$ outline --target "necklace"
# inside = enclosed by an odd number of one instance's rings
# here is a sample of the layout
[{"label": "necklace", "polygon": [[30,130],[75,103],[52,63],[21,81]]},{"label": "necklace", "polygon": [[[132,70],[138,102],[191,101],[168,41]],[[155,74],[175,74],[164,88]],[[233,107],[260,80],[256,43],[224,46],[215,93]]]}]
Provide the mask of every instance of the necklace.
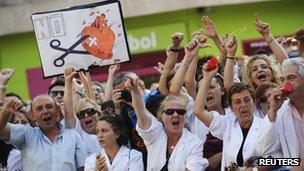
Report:
[{"label": "necklace", "polygon": [[171,148],[172,150],[176,147],[172,145],[172,146],[169,147]]}]

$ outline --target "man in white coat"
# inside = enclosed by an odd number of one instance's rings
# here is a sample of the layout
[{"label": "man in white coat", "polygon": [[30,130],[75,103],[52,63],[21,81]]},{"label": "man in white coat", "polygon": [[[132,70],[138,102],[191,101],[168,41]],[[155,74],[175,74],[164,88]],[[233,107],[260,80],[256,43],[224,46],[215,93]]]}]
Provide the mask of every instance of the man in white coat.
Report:
[{"label": "man in white coat", "polygon": [[293,90],[288,96],[289,99],[284,101],[284,102],[278,111],[276,121],[278,125],[279,137],[282,150],[285,158],[301,158],[303,164],[304,158],[304,58],[299,57],[297,58],[293,58],[284,60],[282,64],[282,71],[284,83],[289,83],[293,86]]}]

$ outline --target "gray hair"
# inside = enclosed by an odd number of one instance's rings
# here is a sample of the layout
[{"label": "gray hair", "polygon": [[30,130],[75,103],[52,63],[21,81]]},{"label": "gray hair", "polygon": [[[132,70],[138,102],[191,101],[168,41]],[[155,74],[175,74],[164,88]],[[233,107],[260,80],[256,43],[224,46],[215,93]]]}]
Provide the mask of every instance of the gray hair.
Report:
[{"label": "gray hair", "polygon": [[282,68],[284,68],[290,66],[297,66],[298,68],[298,73],[303,79],[304,77],[304,58],[302,57],[296,57],[298,58],[293,58],[285,59],[282,64]]}]

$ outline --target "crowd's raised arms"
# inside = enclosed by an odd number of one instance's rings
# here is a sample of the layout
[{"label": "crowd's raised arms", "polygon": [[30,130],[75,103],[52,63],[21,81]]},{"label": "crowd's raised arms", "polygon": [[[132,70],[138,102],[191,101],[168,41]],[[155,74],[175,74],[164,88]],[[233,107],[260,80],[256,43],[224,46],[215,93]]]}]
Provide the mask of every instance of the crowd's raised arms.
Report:
[{"label": "crowd's raised arms", "polygon": [[[225,170],[271,170],[304,169],[304,30],[300,29],[291,37],[274,37],[270,31],[271,26],[254,13],[252,25],[269,46],[273,54],[260,51],[251,56],[239,55],[237,52],[240,32],[246,32],[246,28],[237,30],[232,33],[218,33],[212,18],[205,16],[198,22],[202,27],[193,32],[191,40],[183,47],[184,33],[172,31],[172,36],[164,39],[169,39],[171,43],[166,48],[166,60],[154,67],[159,76],[159,81],[155,83],[155,88],[147,89],[144,81],[136,73],[129,71],[121,71],[120,64],[109,65],[107,81],[104,86],[98,81],[92,82],[89,73],[82,71],[76,72],[72,66],[64,70],[64,76],[55,77],[46,92],[35,97],[28,103],[15,93],[6,91],[10,85],[15,71],[13,67],[0,69],[0,128],[1,150],[1,167],[14,171],[39,171],[43,170],[62,171],[78,170],[95,171],[120,171],[124,170],[137,171],[173,171],[186,170],[197,171],[206,170],[210,171]],[[299,56],[289,58],[292,41],[296,41]],[[199,50],[207,54],[210,48],[217,48],[219,53],[208,56],[200,56]],[[214,41],[215,47],[211,47],[209,40]],[[178,56],[182,54],[184,55],[179,63]]]}]

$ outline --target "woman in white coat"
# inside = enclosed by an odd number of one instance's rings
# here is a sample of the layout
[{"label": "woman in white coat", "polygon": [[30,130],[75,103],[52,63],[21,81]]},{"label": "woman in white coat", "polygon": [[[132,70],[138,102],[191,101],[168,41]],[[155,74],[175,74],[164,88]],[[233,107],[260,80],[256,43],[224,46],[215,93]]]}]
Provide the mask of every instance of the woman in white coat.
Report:
[{"label": "woman in white coat", "polygon": [[[235,115],[235,117],[219,115],[218,112],[212,111],[209,112],[204,109],[207,99],[207,92],[212,79],[217,72],[217,69],[211,71],[207,71],[206,64],[203,67],[204,77],[195,101],[194,112],[197,117],[210,128],[211,135],[223,140],[223,150],[221,171],[232,162],[236,163],[240,166],[244,166],[245,162],[252,157],[270,154],[275,151],[279,150],[278,139],[274,124],[275,116],[273,113],[277,111],[277,104],[273,99],[270,108],[267,114],[269,116],[262,119],[254,116],[253,112],[255,107],[255,103],[250,86],[240,83],[233,84],[228,93],[228,101],[231,108]],[[274,95],[271,95],[272,100]]]},{"label": "woman in white coat", "polygon": [[119,116],[115,115],[107,115],[100,118],[97,123],[96,130],[97,135],[99,142],[102,147],[101,152],[98,154],[95,153],[86,158],[85,163],[85,171],[130,171],[134,170],[139,171],[143,171],[144,167],[142,158],[142,154],[138,151],[134,149],[130,149],[125,146],[127,144],[128,140],[124,131],[124,124],[122,120]]},{"label": "woman in white coat", "polygon": [[192,134],[186,129],[184,127],[186,119],[186,108],[187,104],[182,97],[169,95],[165,99],[162,103],[159,109],[158,116],[161,121],[160,121],[147,111],[145,107],[143,97],[139,89],[138,78],[129,78],[126,83],[126,87],[131,90],[133,104],[137,117],[137,123],[136,128],[139,134],[143,139],[147,148],[148,152],[147,171],[158,171],[162,170],[175,171],[195,170],[200,171],[205,169],[208,165],[208,161],[203,156],[202,149],[203,151],[203,143],[199,138]]}]

